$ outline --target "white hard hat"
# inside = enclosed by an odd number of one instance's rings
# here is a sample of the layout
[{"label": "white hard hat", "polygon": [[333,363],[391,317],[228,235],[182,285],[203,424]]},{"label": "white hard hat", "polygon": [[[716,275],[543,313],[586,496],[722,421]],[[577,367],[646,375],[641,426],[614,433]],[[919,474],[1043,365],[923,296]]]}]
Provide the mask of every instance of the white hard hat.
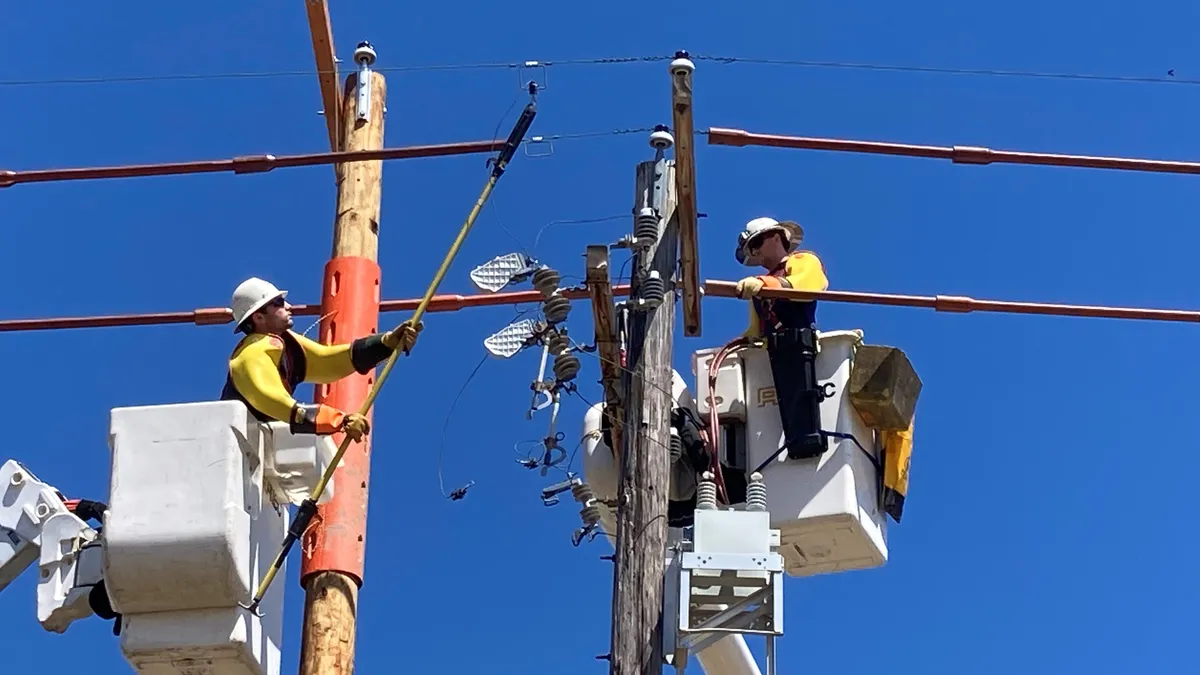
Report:
[{"label": "white hard hat", "polygon": [[279,289],[271,283],[256,277],[251,277],[243,282],[234,290],[232,298],[232,307],[235,329],[249,316],[276,298],[283,298],[287,297],[287,291]]},{"label": "white hard hat", "polygon": [[739,234],[735,256],[739,263],[748,266],[756,266],[760,264],[757,256],[752,256],[748,250],[749,244],[756,236],[773,231],[779,231],[784,233],[786,246],[789,253],[797,249],[804,236],[802,227],[794,221],[780,221],[770,217],[758,217],[747,222],[742,233]]}]

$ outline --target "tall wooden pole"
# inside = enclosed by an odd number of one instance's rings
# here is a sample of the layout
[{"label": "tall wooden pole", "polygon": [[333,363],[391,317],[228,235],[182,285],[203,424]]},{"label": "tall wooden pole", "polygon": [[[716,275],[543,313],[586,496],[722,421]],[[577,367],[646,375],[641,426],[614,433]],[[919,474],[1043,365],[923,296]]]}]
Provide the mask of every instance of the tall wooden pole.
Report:
[{"label": "tall wooden pole", "polygon": [[[329,503],[322,506],[302,541],[301,583],[306,590],[299,675],[353,675],[358,592],[363,580],[369,468],[369,437],[350,445],[333,479],[334,495]],[[378,331],[380,291],[380,269],[377,260],[381,199],[382,161],[364,161],[339,165],[332,257],[325,269],[320,335],[322,343],[342,343]],[[369,73],[369,98],[365,120],[359,110],[358,72],[347,77],[341,104],[341,141],[346,151],[383,148],[386,80],[378,71]],[[332,385],[318,385],[315,399],[347,412],[360,410],[374,381],[375,372],[351,375]]]},{"label": "tall wooden pole", "polygon": [[[670,412],[672,405],[672,347],[675,318],[675,272],[678,255],[678,227],[675,211],[674,163],[662,159],[638,164],[635,215],[648,206],[657,210],[657,231],[651,248],[638,251],[635,261],[624,391],[628,392],[625,410],[625,447],[620,454],[615,566],[611,675],[661,675],[663,664],[661,629],[664,559],[668,529],[667,512],[669,481]],[[652,294],[650,272],[657,272],[663,297],[657,308],[649,308],[643,303]]]}]

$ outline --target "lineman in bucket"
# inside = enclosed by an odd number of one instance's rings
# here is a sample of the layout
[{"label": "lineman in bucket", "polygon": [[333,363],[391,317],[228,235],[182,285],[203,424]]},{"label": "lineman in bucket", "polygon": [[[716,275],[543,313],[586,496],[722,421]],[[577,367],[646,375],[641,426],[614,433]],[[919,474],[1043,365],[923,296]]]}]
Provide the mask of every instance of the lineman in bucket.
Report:
[{"label": "lineman in bucket", "polygon": [[365,374],[387,359],[398,348],[409,354],[424,324],[411,325],[407,320],[391,331],[358,338],[346,344],[324,345],[292,331],[293,322],[285,291],[260,278],[250,278],[240,284],[233,293],[232,309],[237,331],[245,334],[231,354],[221,400],[239,400],[262,422],[279,421],[288,423],[292,432],[328,435],[340,431],[359,442],[369,431],[369,423],[362,414],[345,412],[323,404],[301,404],[293,398],[294,387],[303,382],[330,384],[353,373]]},{"label": "lineman in bucket", "polygon": [[767,273],[743,278],[736,284],[739,297],[751,300],[750,323],[744,336],[764,338],[772,371],[784,434],[784,442],[790,460],[817,457],[825,451],[826,444],[821,432],[820,411],[821,391],[818,385],[815,368],[817,350],[816,327],[816,301],[790,301],[755,297],[762,288],[788,288],[811,291],[825,291],[829,286],[822,262],[813,252],[797,250],[803,238],[803,228],[793,221],[781,221],[768,217],[760,217],[749,221],[737,241],[736,258],[742,265],[763,267]]}]

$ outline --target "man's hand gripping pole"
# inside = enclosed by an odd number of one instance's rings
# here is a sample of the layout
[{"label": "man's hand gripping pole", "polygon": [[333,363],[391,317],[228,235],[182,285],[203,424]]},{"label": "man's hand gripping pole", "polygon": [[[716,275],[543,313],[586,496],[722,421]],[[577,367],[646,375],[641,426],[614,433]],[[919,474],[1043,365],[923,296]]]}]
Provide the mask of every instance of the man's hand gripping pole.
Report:
[{"label": "man's hand gripping pole", "polygon": [[[536,114],[536,100],[531,100],[523,110],[504,146],[492,163],[488,180],[410,320],[413,326],[418,324],[460,249],[497,182],[504,172],[531,125]],[[258,609],[261,602],[293,546],[307,529],[317,511],[316,504],[349,446],[351,439],[347,434],[342,440],[334,457],[307,498],[300,505],[279,552],[259,585],[250,604],[241,606],[260,616]],[[395,350],[389,357],[359,411],[364,416],[368,413],[396,362],[400,350]],[[536,85],[530,84],[531,99],[536,93]]]}]

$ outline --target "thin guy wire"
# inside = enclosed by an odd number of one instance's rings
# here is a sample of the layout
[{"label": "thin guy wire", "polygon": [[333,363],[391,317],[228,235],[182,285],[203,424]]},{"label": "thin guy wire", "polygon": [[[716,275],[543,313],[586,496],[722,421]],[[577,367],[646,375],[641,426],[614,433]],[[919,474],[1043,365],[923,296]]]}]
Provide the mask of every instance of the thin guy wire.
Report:
[{"label": "thin guy wire", "polygon": [[775,59],[751,57],[730,57],[704,55],[690,57],[694,60],[714,62],[724,64],[740,63],[758,65],[775,65],[801,67],[901,72],[1030,78],[1103,81],[1109,82],[1200,85],[1200,79],[1178,78],[1174,77],[1124,76],[1076,73],[995,69],[977,69],[925,66],[914,66],[826,61]]},{"label": "thin guy wire", "polygon": [[539,229],[534,241],[533,250],[536,252],[542,235],[548,228],[554,225],[567,224],[587,224],[605,222],[631,218],[628,214],[616,215],[596,218],[562,219],[551,221]]},{"label": "thin guy wire", "polygon": [[[448,426],[454,411],[460,399],[488,358],[486,352],[468,376],[453,400],[444,420],[437,456],[437,469],[440,491],[444,497],[449,497],[444,488],[443,460]],[[509,323],[514,321],[534,311],[535,307],[522,310],[518,310]]]}]

